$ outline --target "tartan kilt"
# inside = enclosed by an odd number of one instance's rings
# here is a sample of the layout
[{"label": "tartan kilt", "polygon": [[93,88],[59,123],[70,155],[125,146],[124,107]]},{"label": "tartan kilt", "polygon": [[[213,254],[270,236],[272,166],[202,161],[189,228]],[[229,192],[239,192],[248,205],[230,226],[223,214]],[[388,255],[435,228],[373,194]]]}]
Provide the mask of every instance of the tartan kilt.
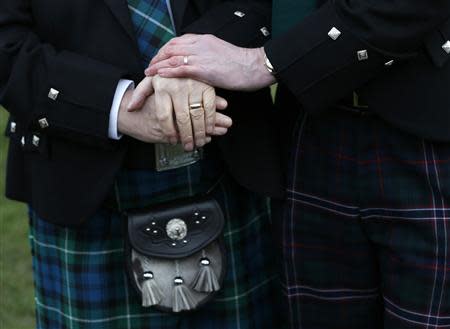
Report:
[{"label": "tartan kilt", "polygon": [[427,329],[450,328],[450,143],[430,142],[402,131],[369,112],[334,109],[320,116],[302,115],[298,125],[292,157],[287,200],[283,222],[284,300],[291,329]]},{"label": "tartan kilt", "polygon": [[[37,329],[172,329],[178,328],[213,329],[243,329],[280,328],[277,296],[281,293],[274,263],[274,248],[271,241],[270,220],[267,200],[252,193],[239,186],[229,176],[223,176],[212,194],[222,207],[226,218],[224,238],[228,254],[228,264],[227,273],[222,291],[209,303],[193,313],[173,314],[164,313],[148,308],[141,307],[141,300],[129,282],[124,269],[124,220],[118,211],[104,207],[77,229],[56,226],[45,221],[30,210],[30,235],[36,296]],[[161,173],[146,171],[124,171],[118,176],[113,195],[123,210],[204,192],[217,181],[219,171],[210,167],[205,169],[205,161],[201,163],[179,169]]]}]

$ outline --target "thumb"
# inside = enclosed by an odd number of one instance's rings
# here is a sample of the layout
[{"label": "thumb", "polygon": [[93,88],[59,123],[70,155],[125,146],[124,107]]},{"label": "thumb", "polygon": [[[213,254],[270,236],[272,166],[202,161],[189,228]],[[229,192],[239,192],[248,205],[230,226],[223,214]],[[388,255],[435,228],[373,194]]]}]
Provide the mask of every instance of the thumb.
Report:
[{"label": "thumb", "polygon": [[145,77],[139,84],[133,92],[132,97],[129,103],[128,104],[127,109],[130,113],[131,112],[138,110],[144,105],[147,98],[148,97],[153,94],[154,91],[152,83],[152,78],[150,77]]},{"label": "thumb", "polygon": [[225,110],[228,106],[228,102],[223,98],[219,96],[216,96],[216,106],[217,110]]}]

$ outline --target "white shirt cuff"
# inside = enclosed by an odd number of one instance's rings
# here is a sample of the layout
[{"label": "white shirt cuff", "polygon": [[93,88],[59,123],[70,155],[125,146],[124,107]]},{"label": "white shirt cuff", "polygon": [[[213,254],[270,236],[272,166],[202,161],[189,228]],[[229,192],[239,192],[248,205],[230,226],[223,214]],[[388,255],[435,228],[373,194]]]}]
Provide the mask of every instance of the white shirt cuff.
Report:
[{"label": "white shirt cuff", "polygon": [[123,97],[126,91],[134,88],[136,86],[132,80],[121,79],[118,83],[115,93],[110,113],[109,122],[108,137],[111,139],[118,140],[122,138],[122,134],[118,134],[118,117],[120,105]]}]

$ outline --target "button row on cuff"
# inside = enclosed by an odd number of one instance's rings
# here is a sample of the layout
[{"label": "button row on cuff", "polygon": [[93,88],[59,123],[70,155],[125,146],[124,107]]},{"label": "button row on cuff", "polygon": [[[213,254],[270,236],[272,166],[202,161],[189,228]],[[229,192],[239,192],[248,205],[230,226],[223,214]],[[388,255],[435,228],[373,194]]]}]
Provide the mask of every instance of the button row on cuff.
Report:
[{"label": "button row on cuff", "polygon": [[[331,39],[335,41],[341,36],[342,32],[338,29],[335,27],[333,27],[329,30],[328,35]],[[359,61],[364,61],[369,59],[369,53],[367,49],[363,49],[356,52]],[[394,60],[389,60],[383,65],[387,66],[391,66],[394,64]],[[450,41],[449,41],[442,47],[445,49],[444,47],[447,47],[448,53],[450,53]]]}]

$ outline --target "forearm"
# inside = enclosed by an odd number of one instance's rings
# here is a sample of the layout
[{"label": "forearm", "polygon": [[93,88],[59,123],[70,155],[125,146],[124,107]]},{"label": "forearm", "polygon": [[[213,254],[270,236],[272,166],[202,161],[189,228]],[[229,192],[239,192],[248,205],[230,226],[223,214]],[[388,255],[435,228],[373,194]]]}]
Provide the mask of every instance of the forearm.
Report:
[{"label": "forearm", "polygon": [[[359,0],[346,1],[336,0],[329,2],[285,34],[268,42],[265,46],[267,54],[275,69],[277,78],[287,86],[307,110],[314,112],[325,109],[350,93],[383,74],[388,74],[392,65],[398,65],[417,55],[423,49],[429,35],[450,14],[447,2],[438,0],[433,3],[413,0],[396,0],[395,5],[390,1],[378,1],[374,3]],[[447,55],[441,48],[446,40],[442,39],[442,43],[435,46],[439,57]],[[335,39],[328,35],[334,26],[339,32]],[[286,44],[290,45],[287,49]]]},{"label": "forearm", "polygon": [[84,141],[92,145],[99,145],[108,144],[108,133],[109,115],[116,87],[119,80],[126,75],[126,71],[113,66],[73,52],[57,49],[50,44],[42,42],[33,30],[31,13],[27,9],[26,1],[4,1],[0,6],[0,103],[9,111],[16,122],[27,131],[42,130],[39,120],[46,119],[48,125],[40,132],[57,135],[63,138],[70,138],[80,142]]}]

